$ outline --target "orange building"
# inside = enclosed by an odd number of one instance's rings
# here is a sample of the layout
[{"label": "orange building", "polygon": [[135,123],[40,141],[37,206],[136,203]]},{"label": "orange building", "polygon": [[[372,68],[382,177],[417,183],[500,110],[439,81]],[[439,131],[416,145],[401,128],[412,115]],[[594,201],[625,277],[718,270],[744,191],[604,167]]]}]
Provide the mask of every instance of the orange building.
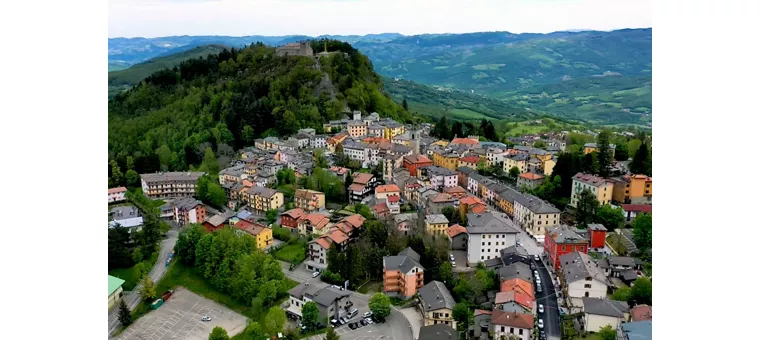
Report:
[{"label": "orange building", "polygon": [[632,203],[639,204],[651,202],[652,196],[652,178],[642,174],[638,174],[636,175],[627,175],[620,178],[613,179],[614,184],[613,189],[613,200],[617,202],[628,204]]},{"label": "orange building", "polygon": [[421,256],[408,247],[395,256],[387,256],[383,258],[384,271],[383,276],[384,291],[386,295],[393,297],[408,298],[414,296],[419,288],[424,287],[424,269],[419,262]]},{"label": "orange building", "polygon": [[427,157],[423,155],[413,155],[409,156],[405,156],[403,159],[403,167],[407,169],[412,177],[417,177],[417,169],[420,168],[433,165],[433,162]]}]

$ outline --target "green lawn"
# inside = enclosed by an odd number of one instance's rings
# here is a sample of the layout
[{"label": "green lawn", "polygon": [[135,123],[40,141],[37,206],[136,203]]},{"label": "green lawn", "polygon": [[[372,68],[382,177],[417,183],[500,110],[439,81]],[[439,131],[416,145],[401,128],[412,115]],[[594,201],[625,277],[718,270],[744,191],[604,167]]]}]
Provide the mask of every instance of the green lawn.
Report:
[{"label": "green lawn", "polygon": [[615,248],[618,247],[618,237],[622,237],[614,232],[613,234],[609,235],[606,240],[608,244],[617,254],[621,256],[625,256],[625,252],[624,248],[621,243],[619,247],[621,249]]},{"label": "green lawn", "polygon": [[372,281],[366,283],[360,287],[357,291],[363,294],[371,294],[382,291],[383,285],[382,281]]},{"label": "green lawn", "polygon": [[[108,272],[108,276],[109,275],[123,279],[125,282],[122,287],[126,291],[130,291],[134,288],[141,278],[137,265],[129,268],[122,268],[114,269]],[[146,273],[150,271],[157,261],[158,257],[158,252],[155,252],[150,258],[143,261],[143,267]]]},{"label": "green lawn", "polygon": [[576,340],[603,340],[603,338],[597,333],[589,333],[582,337],[581,336],[577,336],[573,339]]},{"label": "green lawn", "polygon": [[275,258],[284,261],[292,263],[297,262],[303,258],[305,253],[305,246],[300,243],[293,244],[289,244],[278,250],[273,254]]}]

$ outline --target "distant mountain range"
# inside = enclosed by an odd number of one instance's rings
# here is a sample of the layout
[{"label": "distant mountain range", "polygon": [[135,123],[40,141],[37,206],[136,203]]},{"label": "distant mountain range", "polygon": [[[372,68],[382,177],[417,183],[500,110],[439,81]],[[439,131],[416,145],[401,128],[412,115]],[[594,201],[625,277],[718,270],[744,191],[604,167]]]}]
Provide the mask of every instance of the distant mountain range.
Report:
[{"label": "distant mountain range", "polygon": [[[651,29],[626,29],[608,32],[571,30],[546,34],[497,32],[485,32],[461,34],[430,34],[407,36],[396,33],[340,36],[336,35],[313,37],[299,35],[230,37],[226,36],[185,36],[154,38],[109,38],[109,68],[118,69],[154,58],[183,52],[203,45],[216,44],[233,47],[241,47],[258,41],[271,46],[277,46],[301,40],[328,38],[348,42],[370,58],[375,70],[381,75],[397,80],[407,80],[434,87],[451,89],[485,98],[504,101],[512,108],[602,124],[651,124],[651,74],[652,70]],[[394,98],[411,90],[419,95],[435,92],[408,84],[397,83],[387,89]],[[459,111],[460,116],[492,116],[488,110],[481,112],[477,114]]]}]

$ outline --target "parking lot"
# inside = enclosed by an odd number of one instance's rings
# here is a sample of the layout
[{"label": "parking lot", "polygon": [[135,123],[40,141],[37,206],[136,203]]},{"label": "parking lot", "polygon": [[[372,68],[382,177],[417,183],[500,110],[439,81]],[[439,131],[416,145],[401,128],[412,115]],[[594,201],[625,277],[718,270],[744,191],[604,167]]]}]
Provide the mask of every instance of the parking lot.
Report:
[{"label": "parking lot", "polygon": [[[376,323],[351,330],[347,323],[336,328],[336,334],[338,334],[342,340],[395,340],[392,335],[386,335],[386,331],[389,326],[388,324],[380,324]],[[317,334],[306,339],[311,340],[325,340],[325,334]],[[357,322],[361,320],[361,316],[353,318],[351,322]]]},{"label": "parking lot", "polygon": [[[210,300],[195,294],[179,286],[172,297],[156,310],[151,311],[133,324],[116,338],[120,340],[142,339],[157,340],[182,339],[192,339],[203,340],[207,339],[213,328],[217,326],[223,327],[232,336],[244,330],[246,323],[246,317]],[[207,322],[201,321],[203,316],[209,316],[212,320]]]}]

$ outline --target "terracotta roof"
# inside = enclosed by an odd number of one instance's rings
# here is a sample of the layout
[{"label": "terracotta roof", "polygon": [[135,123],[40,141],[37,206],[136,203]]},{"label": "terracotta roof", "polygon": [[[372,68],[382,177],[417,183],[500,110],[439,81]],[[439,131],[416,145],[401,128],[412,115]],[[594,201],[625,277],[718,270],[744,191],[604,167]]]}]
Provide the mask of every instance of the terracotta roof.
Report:
[{"label": "terracotta roof", "polygon": [[344,221],[343,221],[336,223],[335,227],[347,234],[351,234],[351,233],[354,229],[355,228],[348,223]]},{"label": "terracotta roof", "polygon": [[284,212],[280,215],[286,215],[292,218],[297,220],[301,218],[305,213],[303,209],[299,208],[295,208]]},{"label": "terracotta roof", "polygon": [[473,213],[479,214],[483,214],[484,213],[487,211],[487,207],[483,204],[481,203],[477,203],[479,204],[474,204],[470,206],[469,207],[469,211]]},{"label": "terracotta roof", "polygon": [[367,219],[362,216],[358,214],[354,214],[354,215],[349,216],[342,219],[341,221],[347,222],[348,223],[352,226],[357,228],[362,226],[366,220]]},{"label": "terracotta roof", "polygon": [[532,297],[518,289],[519,290],[511,290],[504,292],[498,292],[495,297],[495,304],[501,304],[511,302],[513,301],[519,304],[529,310],[532,310],[533,304],[535,301]]},{"label": "terracotta roof", "polygon": [[483,204],[482,199],[481,201],[478,197],[472,196],[467,196],[463,198],[462,198],[459,200],[460,204],[464,204],[468,205],[473,204]]},{"label": "terracotta roof", "polygon": [[530,180],[539,180],[544,178],[545,176],[538,174],[526,172],[519,175],[519,177]]},{"label": "terracotta roof", "polygon": [[454,197],[449,194],[445,193],[439,193],[437,194],[431,198],[431,201],[435,203],[439,203],[450,202],[455,201]]},{"label": "terracotta roof", "polygon": [[326,226],[329,222],[329,220],[327,216],[321,214],[313,213],[315,214],[310,214],[303,216],[303,218],[298,222],[300,223],[303,221],[308,221],[311,225],[313,227],[316,229],[320,230]]},{"label": "terracotta roof", "polygon": [[519,291],[527,295],[532,298],[536,297],[535,296],[532,283],[519,278],[514,278],[512,279],[506,280],[501,283],[501,292],[505,292],[515,290]]},{"label": "terracotta roof", "polygon": [[631,310],[631,317],[633,322],[640,321],[648,320],[652,320],[652,307],[647,305],[636,305]]},{"label": "terracotta roof", "polygon": [[494,310],[492,316],[491,320],[492,324],[497,325],[511,326],[512,327],[527,329],[533,329],[534,325],[534,319],[532,314],[517,313],[509,312],[505,312],[498,310]]},{"label": "terracotta roof", "polygon": [[458,224],[454,224],[447,229],[447,233],[450,238],[452,238],[460,234],[465,233],[466,233],[466,228]]},{"label": "terracotta roof", "polygon": [[399,187],[395,184],[389,184],[387,185],[383,185],[377,186],[375,190],[375,194],[380,193],[396,192],[400,192],[400,191]]},{"label": "terracotta roof", "polygon": [[478,163],[479,159],[479,157],[475,156],[468,156],[460,158],[460,161],[470,163]]},{"label": "terracotta roof", "polygon": [[388,207],[385,203],[381,203],[374,206],[373,207],[373,211],[378,214],[386,213],[390,211]]},{"label": "terracotta roof", "polygon": [[474,312],[474,316],[483,315],[491,315],[492,313],[492,311],[476,309]]},{"label": "terracotta roof", "polygon": [[329,232],[326,236],[331,239],[334,243],[340,244],[346,241],[349,237],[343,232],[341,230],[333,229],[333,230]]},{"label": "terracotta roof", "polygon": [[413,155],[409,156],[405,156],[403,161],[407,161],[413,164],[420,163],[432,163],[432,160],[431,160],[427,157],[423,155]]},{"label": "terracotta roof", "polygon": [[373,174],[363,173],[357,173],[352,176],[354,176],[353,183],[355,184],[357,183],[365,185],[373,178]]},{"label": "terracotta roof", "polygon": [[459,186],[453,186],[455,187],[451,187],[443,188],[443,192],[451,194],[458,193],[466,193],[465,189]]},{"label": "terracotta roof", "polygon": [[323,236],[313,241],[314,242],[318,244],[325,249],[330,249],[330,248],[332,244],[327,238],[326,236]]},{"label": "terracotta roof", "polygon": [[451,142],[450,144],[461,144],[474,145],[478,145],[479,143],[479,141],[473,139],[467,138],[454,138]]},{"label": "terracotta roof", "polygon": [[241,219],[241,220],[236,223],[235,223],[234,227],[247,232],[248,233],[255,236],[259,234],[267,228],[265,226],[243,219]]},{"label": "terracotta roof", "polygon": [[400,201],[400,197],[396,195],[392,195],[387,197],[387,202],[391,203],[395,203]]},{"label": "terracotta roof", "polygon": [[122,192],[126,192],[128,190],[124,187],[118,187],[116,188],[109,188],[108,190],[108,194],[118,193]]},{"label": "terracotta roof", "polygon": [[651,213],[652,211],[652,205],[638,204],[622,204],[622,209],[627,212],[646,213]]},{"label": "terracotta roof", "polygon": [[364,190],[366,184],[354,183],[350,185],[348,189],[349,191],[353,191],[360,192]]}]

